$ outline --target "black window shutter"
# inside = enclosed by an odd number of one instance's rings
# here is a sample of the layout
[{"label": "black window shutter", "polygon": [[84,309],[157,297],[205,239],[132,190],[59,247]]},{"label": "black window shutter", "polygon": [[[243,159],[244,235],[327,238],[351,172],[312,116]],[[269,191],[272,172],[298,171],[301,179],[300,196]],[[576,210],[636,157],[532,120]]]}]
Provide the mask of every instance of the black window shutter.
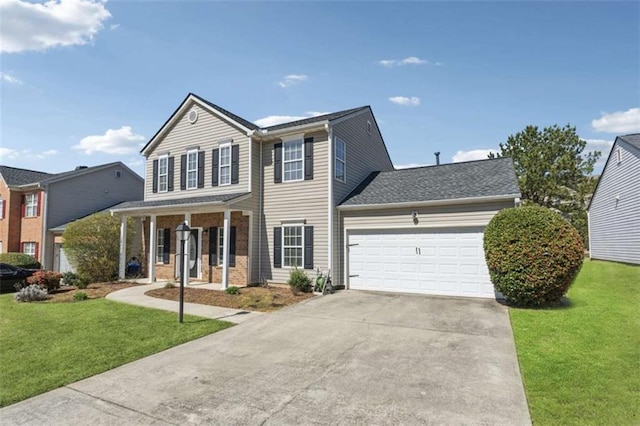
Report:
[{"label": "black window shutter", "polygon": [[180,180],[180,189],[185,191],[186,187],[186,173],[187,159],[187,155],[181,155],[181,159]]},{"label": "black window shutter", "polygon": [[235,184],[239,183],[239,145],[232,145],[231,150],[231,184]]},{"label": "black window shutter", "polygon": [[174,158],[173,156],[168,158],[167,182],[167,190],[169,191],[173,191],[174,189]]},{"label": "black window shutter", "polygon": [[305,226],[304,229],[304,269],[313,269],[314,265],[313,258],[313,226]]},{"label": "black window shutter", "polygon": [[235,267],[236,253],[236,227],[230,227],[229,240],[229,266],[231,267]]},{"label": "black window shutter", "polygon": [[283,143],[276,143],[274,146],[274,183],[282,183],[282,151]]},{"label": "black window shutter", "polygon": [[205,153],[204,151],[200,151],[198,152],[197,161],[197,187],[200,188],[204,188],[204,169]]},{"label": "black window shutter", "polygon": [[169,228],[165,228],[164,230],[163,228],[164,240],[163,261],[164,264],[168,264],[170,263],[170,259],[171,245],[170,246],[171,238],[171,229]]},{"label": "black window shutter", "polygon": [[274,257],[273,262],[275,268],[282,268],[282,227],[274,227],[274,245],[273,243],[274,251]]},{"label": "black window shutter", "polygon": [[215,266],[217,262],[217,239],[218,241],[217,232],[217,227],[209,227],[209,266]]},{"label": "black window shutter", "polygon": [[304,139],[304,154],[305,152],[304,161],[304,167],[305,173],[304,180],[313,180],[313,137],[309,137]]},{"label": "black window shutter", "polygon": [[158,160],[156,159],[157,160],[153,160],[153,167],[152,188],[152,192],[157,194],[158,190]]},{"label": "black window shutter", "polygon": [[213,149],[212,152],[212,186],[218,186],[219,184],[219,149]]}]

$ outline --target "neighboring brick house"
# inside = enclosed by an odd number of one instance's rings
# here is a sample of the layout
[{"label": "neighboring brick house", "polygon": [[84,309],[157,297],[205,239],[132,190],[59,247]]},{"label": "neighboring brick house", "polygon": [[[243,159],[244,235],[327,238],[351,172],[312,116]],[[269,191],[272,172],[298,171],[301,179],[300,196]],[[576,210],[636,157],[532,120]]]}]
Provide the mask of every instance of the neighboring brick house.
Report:
[{"label": "neighboring brick house", "polygon": [[143,195],[143,179],[121,162],[115,162],[92,167],[81,166],[72,171],[53,174],[0,165],[0,252],[23,252],[34,256],[45,269],[60,270],[60,265],[65,263],[61,236],[65,224],[124,201],[137,199]]},{"label": "neighboring brick house", "polygon": [[[263,128],[195,95],[190,93],[140,152],[146,157],[144,198],[115,206],[109,210],[121,218],[121,229],[126,232],[127,216],[144,221],[144,272],[151,282],[161,279],[172,280],[180,276],[180,250],[175,229],[184,222],[192,229],[187,249],[188,266],[184,268],[194,281],[220,282],[223,287],[266,281],[285,283],[293,267],[304,268],[313,278],[315,268],[332,271],[334,283],[348,288],[494,298],[482,247],[483,229],[499,209],[514,206],[520,194],[512,161],[508,158],[399,170],[395,171],[370,106],[364,106]],[[120,276],[125,274],[124,232],[121,237]]]}]

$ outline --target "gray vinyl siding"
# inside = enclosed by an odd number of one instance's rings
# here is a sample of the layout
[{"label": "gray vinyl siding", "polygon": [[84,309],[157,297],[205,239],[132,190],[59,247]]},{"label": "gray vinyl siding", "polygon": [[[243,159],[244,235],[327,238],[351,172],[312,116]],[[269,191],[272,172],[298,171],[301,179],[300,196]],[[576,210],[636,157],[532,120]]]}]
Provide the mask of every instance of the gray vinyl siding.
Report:
[{"label": "gray vinyl siding", "polygon": [[[345,142],[346,150],[346,182],[342,182],[334,178],[335,156],[335,141],[332,157],[332,164],[331,179],[333,183],[333,192],[334,206],[336,206],[372,172],[393,170],[393,165],[387,153],[382,136],[370,111],[366,111],[332,126],[334,141],[338,138]],[[342,270],[343,261],[342,256],[343,237],[342,228],[339,224],[339,213],[334,209],[333,228],[334,228],[333,245],[334,271],[333,275],[335,284],[341,284]],[[367,131],[367,121],[371,122],[371,136]]]},{"label": "gray vinyl siding", "polygon": [[[632,146],[618,139],[614,145],[589,208],[590,256],[595,259],[608,260],[627,263],[640,264],[640,153]],[[621,147],[622,161],[618,165],[615,150]],[[615,202],[618,196],[620,201]]]},{"label": "gray vinyl siding", "polygon": [[[486,226],[496,213],[505,208],[514,207],[515,199],[497,202],[466,204],[443,206],[407,208],[386,208],[374,210],[348,211],[340,211],[340,227],[343,231],[340,238],[341,246],[339,247],[341,264],[340,269],[341,276],[334,274],[335,280],[344,281],[344,265],[347,254],[345,250],[345,234],[350,229],[368,229],[372,230],[389,229],[399,229],[455,228],[466,227],[474,228]],[[414,224],[411,212],[418,212],[418,223]]]},{"label": "gray vinyl siding", "polygon": [[[145,173],[145,200],[171,199],[218,194],[243,192],[247,191],[248,185],[249,161],[249,143],[250,139],[244,132],[205,109],[194,103],[177,121],[164,137],[154,148],[147,158]],[[233,144],[239,144],[239,183],[235,184],[215,187],[211,186],[212,174],[212,150],[228,140],[233,140]],[[189,148],[197,148],[205,153],[204,172],[204,188],[185,190],[180,190],[180,175],[181,155],[186,154]],[[153,160],[164,154],[175,157],[174,174],[174,190],[170,192],[161,192],[153,193]],[[193,124],[188,121],[187,116],[191,109],[198,110],[198,120]]]},{"label": "gray vinyl siding", "polygon": [[[274,144],[281,141],[264,142],[262,148],[263,156],[262,160],[263,180],[263,225],[261,231],[261,272],[267,280],[279,283],[283,283],[288,280],[290,268],[274,268],[273,257],[273,228],[283,225],[282,221],[297,219],[304,220],[306,225],[314,226],[314,268],[327,269],[328,246],[328,139],[326,132],[306,133],[305,137],[314,137],[314,175],[312,180],[306,180],[295,182],[274,183]],[[311,278],[315,276],[314,271],[306,271]]]},{"label": "gray vinyl siding", "polygon": [[[114,166],[51,183],[47,191],[47,228],[53,228],[97,211],[105,209],[121,202],[139,200],[143,198],[143,181],[139,176],[126,168],[113,165]],[[121,170],[121,178],[116,178],[116,170]]]}]

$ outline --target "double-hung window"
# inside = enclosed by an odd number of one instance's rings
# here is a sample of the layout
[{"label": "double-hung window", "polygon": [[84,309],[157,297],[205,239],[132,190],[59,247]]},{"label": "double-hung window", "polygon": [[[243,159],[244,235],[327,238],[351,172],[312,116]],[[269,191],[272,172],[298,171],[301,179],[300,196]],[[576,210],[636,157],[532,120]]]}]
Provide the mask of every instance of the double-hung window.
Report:
[{"label": "double-hung window", "polygon": [[231,182],[231,144],[225,144],[220,146],[220,155],[219,178],[219,183],[222,187],[222,185],[229,185]]},{"label": "double-hung window", "polygon": [[218,240],[217,242],[218,246],[218,265],[222,265],[223,264],[224,248],[224,229],[223,227],[219,227],[217,236]]},{"label": "double-hung window", "polygon": [[166,192],[168,189],[168,156],[165,155],[158,158],[158,192]]},{"label": "double-hung window", "polygon": [[157,233],[156,256],[156,263],[164,263],[164,259],[165,243],[164,238],[165,234],[164,229],[157,229]]},{"label": "double-hung window", "polygon": [[304,265],[303,258],[303,249],[304,245],[303,240],[303,226],[283,226],[283,241],[282,245],[283,249],[283,266],[288,267],[301,267]]},{"label": "double-hung window", "polygon": [[187,168],[186,172],[187,176],[187,189],[193,189],[197,188],[197,183],[198,161],[198,151],[194,150],[187,153]]},{"label": "double-hung window", "polygon": [[23,253],[31,256],[36,257],[36,243],[34,242],[24,242],[23,245]]},{"label": "double-hung window", "polygon": [[283,146],[284,182],[287,182],[303,180],[304,158],[304,148],[303,139],[297,139],[292,141],[284,142]]},{"label": "double-hung window", "polygon": [[32,193],[25,196],[25,217],[36,217],[38,210],[38,193]]},{"label": "double-hung window", "polygon": [[346,180],[346,145],[344,141],[340,139],[336,138],[335,151],[335,179],[345,183]]}]

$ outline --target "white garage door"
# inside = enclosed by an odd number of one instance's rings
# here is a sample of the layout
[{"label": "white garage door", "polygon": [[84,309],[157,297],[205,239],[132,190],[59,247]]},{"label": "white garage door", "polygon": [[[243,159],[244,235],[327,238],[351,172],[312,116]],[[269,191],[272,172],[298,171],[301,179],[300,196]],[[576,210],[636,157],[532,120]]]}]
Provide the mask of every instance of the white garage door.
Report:
[{"label": "white garage door", "polygon": [[484,257],[482,228],[457,228],[404,232],[400,230],[372,231],[350,231],[348,237],[348,262],[349,288],[365,290],[492,298],[495,296]]}]

